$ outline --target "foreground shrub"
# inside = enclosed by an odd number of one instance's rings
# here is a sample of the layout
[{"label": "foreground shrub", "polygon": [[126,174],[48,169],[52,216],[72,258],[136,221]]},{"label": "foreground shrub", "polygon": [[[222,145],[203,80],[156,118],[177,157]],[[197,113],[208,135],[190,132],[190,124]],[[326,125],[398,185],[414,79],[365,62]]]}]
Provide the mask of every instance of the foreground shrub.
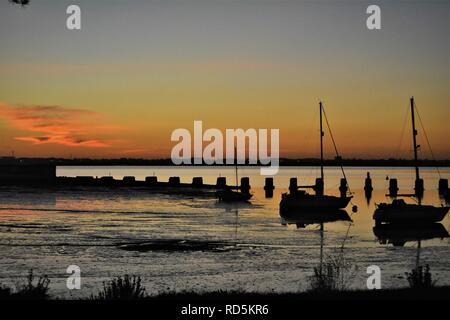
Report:
[{"label": "foreground shrub", "polygon": [[341,256],[336,257],[328,257],[328,260],[320,266],[314,268],[314,274],[310,277],[309,281],[310,287],[310,291],[318,292],[335,291],[342,291],[348,289],[350,285],[350,280],[354,273],[355,268]]},{"label": "foreground shrub", "polygon": [[431,288],[434,287],[435,283],[436,282],[432,280],[432,275],[430,271],[429,265],[426,265],[424,269],[421,265],[411,271],[406,273],[407,278],[410,288],[417,289]]},{"label": "foreground shrub", "polygon": [[18,290],[13,294],[15,298],[35,300],[45,299],[49,298],[48,289],[50,281],[47,275],[40,276],[37,280],[35,285],[35,277],[31,268],[26,280],[26,284],[19,286]]},{"label": "foreground shrub", "polygon": [[16,286],[16,290],[12,290],[11,288],[0,285],[0,299],[9,299],[14,300],[18,299],[29,300],[41,300],[49,298],[48,289],[50,281],[46,275],[39,277],[35,282],[35,277],[32,269],[27,276],[25,284]]},{"label": "foreground shrub", "polygon": [[103,289],[95,296],[91,296],[91,299],[98,300],[133,300],[142,299],[146,297],[145,288],[141,284],[141,278],[139,277],[126,275],[122,278],[120,276],[109,281],[103,283]]},{"label": "foreground shrub", "polygon": [[0,299],[6,299],[10,298],[12,294],[11,289],[2,285],[0,285]]},{"label": "foreground shrub", "polygon": [[17,4],[24,6],[28,5],[30,1],[31,0],[9,0],[10,3]]}]

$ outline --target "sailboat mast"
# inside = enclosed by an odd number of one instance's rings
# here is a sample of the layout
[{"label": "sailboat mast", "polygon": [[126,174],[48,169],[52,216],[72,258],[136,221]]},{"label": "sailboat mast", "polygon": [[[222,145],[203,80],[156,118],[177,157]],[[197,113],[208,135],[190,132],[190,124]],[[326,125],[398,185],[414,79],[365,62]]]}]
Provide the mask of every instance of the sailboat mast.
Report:
[{"label": "sailboat mast", "polygon": [[419,175],[418,158],[417,151],[419,147],[416,140],[417,132],[415,125],[415,120],[414,101],[414,97],[411,97],[410,100],[411,113],[412,121],[413,144],[414,156],[415,172],[416,176],[416,180],[419,180]]},{"label": "sailboat mast", "polygon": [[238,168],[237,161],[238,163],[237,156],[237,149],[235,145],[235,157],[236,155],[235,164],[235,178],[236,188],[238,188]]},{"label": "sailboat mast", "polygon": [[323,136],[324,136],[322,120],[322,102],[319,103],[320,111],[320,156],[321,174],[321,178],[323,182],[324,177],[323,158]]},{"label": "sailboat mast", "polygon": [[419,238],[417,247],[416,262],[416,268],[418,271],[420,264],[420,259],[421,243],[421,238],[420,240]]},{"label": "sailboat mast", "polygon": [[323,254],[324,236],[324,224],[322,221],[320,224],[320,240],[321,238],[320,247],[320,259],[319,272],[320,276],[322,276],[323,266]]}]

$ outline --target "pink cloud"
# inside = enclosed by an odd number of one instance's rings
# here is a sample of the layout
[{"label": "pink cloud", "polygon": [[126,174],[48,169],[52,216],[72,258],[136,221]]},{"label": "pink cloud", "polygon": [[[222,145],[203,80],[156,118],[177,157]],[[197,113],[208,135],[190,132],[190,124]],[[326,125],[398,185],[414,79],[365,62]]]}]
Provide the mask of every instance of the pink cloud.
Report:
[{"label": "pink cloud", "polygon": [[105,132],[109,134],[118,127],[101,124],[101,114],[83,109],[74,109],[58,106],[13,106],[0,103],[0,118],[4,119],[14,128],[25,131],[30,132],[28,136],[21,136],[15,137],[16,140],[27,141],[37,145],[42,144],[57,144],[76,147],[76,146],[89,147],[107,147],[111,146],[113,141],[103,137]]}]

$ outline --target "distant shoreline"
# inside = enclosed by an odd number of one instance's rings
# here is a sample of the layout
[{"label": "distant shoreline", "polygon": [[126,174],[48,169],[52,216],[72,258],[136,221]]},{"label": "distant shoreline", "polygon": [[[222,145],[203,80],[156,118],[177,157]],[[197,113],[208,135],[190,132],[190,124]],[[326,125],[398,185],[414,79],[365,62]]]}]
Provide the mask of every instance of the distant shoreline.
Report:
[{"label": "distant shoreline", "polygon": [[[175,166],[170,159],[143,159],[131,158],[109,159],[99,159],[79,158],[75,159],[55,158],[24,158],[0,157],[0,165],[17,164],[31,165],[36,164],[50,164],[58,166]],[[364,167],[412,167],[415,165],[413,160],[405,159],[325,159],[324,166]],[[279,167],[289,167],[296,166],[300,167],[319,166],[321,160],[312,158],[296,159],[280,158]],[[444,160],[431,160],[425,159],[419,161],[418,165],[422,167],[450,167],[450,159]],[[180,167],[203,166],[208,166],[205,164],[192,164],[188,165],[180,165]],[[249,166],[247,167],[261,166],[260,164],[239,164],[239,166]],[[233,164],[216,164],[212,166],[233,166]]]}]

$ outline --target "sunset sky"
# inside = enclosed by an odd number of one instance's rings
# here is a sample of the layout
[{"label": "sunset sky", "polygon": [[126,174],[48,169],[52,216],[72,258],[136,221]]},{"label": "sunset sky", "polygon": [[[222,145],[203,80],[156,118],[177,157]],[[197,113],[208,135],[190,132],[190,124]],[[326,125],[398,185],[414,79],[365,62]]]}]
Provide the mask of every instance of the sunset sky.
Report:
[{"label": "sunset sky", "polygon": [[[168,158],[173,144],[169,138],[176,127],[192,129],[194,120],[202,120],[206,128],[280,128],[280,152],[283,157],[318,157],[318,102],[323,100],[339,149],[344,157],[378,158],[385,157],[410,157],[411,145],[409,117],[402,137],[402,131],[410,96],[414,97],[437,158],[450,158],[450,1],[306,1],[238,0],[80,1],[34,0],[25,8],[0,0],[0,156],[9,156],[14,149],[15,156],[108,157]],[[82,30],[72,31],[66,29],[66,7],[77,3],[81,8]],[[369,4],[381,5],[382,29],[374,31],[366,28],[366,9]],[[419,135],[423,157],[429,157],[421,129]],[[327,157],[333,156],[328,138]]]}]

